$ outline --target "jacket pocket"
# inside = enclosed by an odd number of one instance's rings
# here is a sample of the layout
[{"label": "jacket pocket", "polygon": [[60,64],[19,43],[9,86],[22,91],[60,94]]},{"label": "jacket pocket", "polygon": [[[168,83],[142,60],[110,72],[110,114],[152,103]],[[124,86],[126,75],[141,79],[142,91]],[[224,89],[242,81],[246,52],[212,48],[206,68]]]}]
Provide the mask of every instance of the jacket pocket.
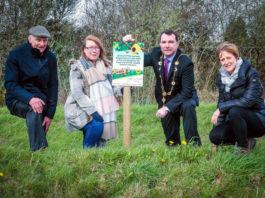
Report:
[{"label": "jacket pocket", "polygon": [[75,102],[70,102],[72,103],[66,103],[64,109],[66,118],[73,119],[79,117],[83,111],[82,110],[79,105]]}]

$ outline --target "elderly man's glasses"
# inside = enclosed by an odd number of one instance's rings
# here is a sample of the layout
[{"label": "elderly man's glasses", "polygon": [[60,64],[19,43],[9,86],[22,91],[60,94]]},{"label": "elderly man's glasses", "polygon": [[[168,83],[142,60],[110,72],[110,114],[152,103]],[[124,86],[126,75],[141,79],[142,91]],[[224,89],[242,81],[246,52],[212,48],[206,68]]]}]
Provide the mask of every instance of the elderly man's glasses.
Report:
[{"label": "elderly man's glasses", "polygon": [[85,47],[85,49],[92,51],[93,50],[97,51],[101,49],[98,47]]}]

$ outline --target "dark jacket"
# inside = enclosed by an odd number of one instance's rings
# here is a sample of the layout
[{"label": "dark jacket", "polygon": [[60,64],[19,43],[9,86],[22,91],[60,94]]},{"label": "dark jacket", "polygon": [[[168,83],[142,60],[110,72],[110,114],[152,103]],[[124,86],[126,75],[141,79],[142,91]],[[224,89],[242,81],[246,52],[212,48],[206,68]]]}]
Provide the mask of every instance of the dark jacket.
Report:
[{"label": "dark jacket", "polygon": [[[176,83],[170,96],[166,96],[167,101],[165,104],[171,112],[177,111],[179,106],[185,101],[189,99],[194,98],[198,106],[198,99],[194,85],[194,66],[191,59],[186,55],[179,49],[178,49],[171,65],[170,70],[168,76],[168,82],[165,82],[164,75],[164,61],[162,53],[160,47],[155,47],[152,52],[145,55],[144,58],[144,66],[152,66],[156,77],[155,94],[156,99],[158,103],[159,108],[163,106],[162,98],[163,98],[162,94],[161,83],[161,76],[163,84],[164,82],[165,92],[169,92],[172,86],[173,81]],[[174,72],[175,64],[178,59],[179,64],[176,64],[177,71],[174,78]],[[161,66],[160,67],[159,62],[161,62]],[[179,55],[183,54],[182,56]]]},{"label": "dark jacket", "polygon": [[11,104],[16,100],[22,101],[23,103],[28,104],[30,100],[34,97],[41,98],[45,103],[45,110],[44,114],[48,117],[52,119],[55,113],[57,102],[58,85],[57,66],[56,56],[47,48],[42,55],[39,50],[33,49],[29,43],[27,43],[20,46],[14,50],[10,52],[6,62],[5,78],[6,98],[6,102],[7,106],[12,114]]},{"label": "dark jacket", "polygon": [[251,67],[251,63],[247,60],[243,58],[243,62],[239,70],[238,77],[232,85],[229,93],[225,91],[225,86],[221,80],[221,75],[219,74],[217,81],[217,85],[219,89],[218,107],[220,111],[222,118],[228,112],[230,108],[235,107],[241,107],[247,109],[252,110],[257,113],[258,116],[265,125],[265,109],[263,93],[263,88],[257,70]]}]

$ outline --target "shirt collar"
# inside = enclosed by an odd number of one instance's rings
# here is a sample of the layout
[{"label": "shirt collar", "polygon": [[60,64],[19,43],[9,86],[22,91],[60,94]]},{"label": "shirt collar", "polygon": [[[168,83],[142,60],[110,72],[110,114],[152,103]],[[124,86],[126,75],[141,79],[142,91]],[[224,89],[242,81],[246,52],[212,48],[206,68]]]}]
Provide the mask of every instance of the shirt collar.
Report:
[{"label": "shirt collar", "polygon": [[176,52],[170,57],[166,57],[164,54],[164,59],[167,58],[168,58],[169,62],[172,62],[176,54]]}]

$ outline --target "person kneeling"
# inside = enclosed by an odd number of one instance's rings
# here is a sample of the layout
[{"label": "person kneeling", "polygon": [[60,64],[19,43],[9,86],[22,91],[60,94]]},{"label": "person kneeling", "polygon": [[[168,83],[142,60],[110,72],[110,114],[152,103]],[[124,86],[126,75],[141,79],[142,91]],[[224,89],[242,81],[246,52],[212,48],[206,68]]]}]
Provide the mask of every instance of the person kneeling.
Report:
[{"label": "person kneeling", "polygon": [[112,68],[105,55],[105,51],[101,42],[98,38],[92,35],[90,35],[85,38],[81,51],[81,55],[80,59],[71,61],[69,66],[71,67],[69,80],[70,84],[70,93],[67,99],[64,107],[64,111],[67,130],[70,131],[83,130],[83,148],[98,146],[105,146],[106,140],[115,139],[118,137],[117,123],[116,118],[116,112],[119,107],[119,105],[114,95],[114,92],[112,86]]},{"label": "person kneeling", "polygon": [[217,84],[219,89],[219,95],[217,109],[214,113],[211,120],[214,126],[209,135],[210,140],[214,145],[214,151],[218,145],[223,144],[237,145],[240,150],[235,153],[238,155],[248,153],[250,149],[253,149],[256,143],[255,138],[263,136],[265,132],[265,107],[263,93],[263,88],[257,71],[253,68],[248,60],[239,57],[238,48],[233,44],[225,42],[217,46],[216,55],[221,64],[220,73],[217,80]]}]

